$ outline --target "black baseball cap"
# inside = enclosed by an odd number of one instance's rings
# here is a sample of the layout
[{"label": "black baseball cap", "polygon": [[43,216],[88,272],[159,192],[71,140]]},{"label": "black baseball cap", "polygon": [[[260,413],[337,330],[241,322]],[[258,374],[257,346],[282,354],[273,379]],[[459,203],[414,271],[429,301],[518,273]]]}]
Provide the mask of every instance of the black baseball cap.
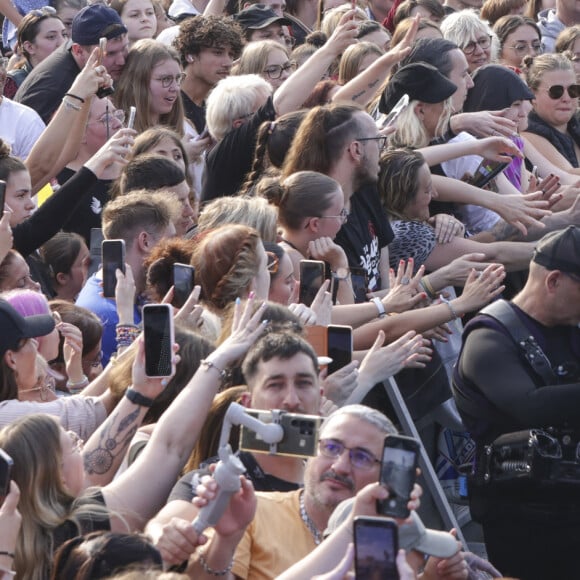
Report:
[{"label": "black baseball cap", "polygon": [[49,314],[24,317],[15,310],[7,301],[0,299],[0,356],[3,356],[7,350],[13,350],[17,349],[19,344],[22,339],[34,338],[47,335],[53,331],[55,324],[53,317]]},{"label": "black baseball cap", "polygon": [[263,4],[254,4],[242,10],[233,16],[243,29],[258,30],[264,28],[276,22],[282,25],[291,25],[291,23],[288,19],[278,15],[273,9]]},{"label": "black baseball cap", "polygon": [[439,103],[444,101],[456,92],[457,86],[444,76],[435,66],[422,62],[417,62],[405,66],[398,69],[389,82],[382,95],[379,104],[379,112],[384,113],[389,113],[404,94],[408,94],[410,101],[416,100],[428,103]]},{"label": "black baseball cap", "polygon": [[115,38],[127,32],[127,29],[123,23],[118,13],[110,7],[103,4],[92,4],[80,10],[74,18],[72,25],[71,37],[73,42],[83,46],[89,46],[98,45],[101,37],[109,39]]},{"label": "black baseball cap", "polygon": [[541,238],[537,245],[532,260],[533,261],[549,270],[559,270],[563,272],[574,276],[580,278],[580,227],[571,225],[564,229],[550,233]]}]

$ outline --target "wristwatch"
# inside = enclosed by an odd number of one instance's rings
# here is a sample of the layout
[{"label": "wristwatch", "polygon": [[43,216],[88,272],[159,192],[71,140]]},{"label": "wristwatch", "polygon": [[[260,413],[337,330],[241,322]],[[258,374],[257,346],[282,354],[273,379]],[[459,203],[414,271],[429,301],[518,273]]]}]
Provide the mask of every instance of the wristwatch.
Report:
[{"label": "wristwatch", "polygon": [[339,281],[343,281],[348,279],[350,275],[350,270],[347,268],[343,267],[339,267],[336,271],[332,271],[332,274],[335,279]]}]

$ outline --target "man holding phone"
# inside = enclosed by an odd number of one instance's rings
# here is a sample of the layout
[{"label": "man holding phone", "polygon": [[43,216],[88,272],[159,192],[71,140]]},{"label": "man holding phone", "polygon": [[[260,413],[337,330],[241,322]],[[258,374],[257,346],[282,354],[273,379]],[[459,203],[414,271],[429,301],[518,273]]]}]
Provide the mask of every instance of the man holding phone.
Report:
[{"label": "man holding phone", "polygon": [[75,16],[72,26],[72,42],[66,43],[33,69],[23,82],[13,100],[30,107],[38,113],[44,122],[48,123],[78,74],[85,65],[94,48],[98,46],[101,37],[107,38],[106,54],[101,55],[101,62],[114,81],[118,80],[124,68],[128,50],[127,30],[116,11],[103,4],[93,4],[84,8]]}]

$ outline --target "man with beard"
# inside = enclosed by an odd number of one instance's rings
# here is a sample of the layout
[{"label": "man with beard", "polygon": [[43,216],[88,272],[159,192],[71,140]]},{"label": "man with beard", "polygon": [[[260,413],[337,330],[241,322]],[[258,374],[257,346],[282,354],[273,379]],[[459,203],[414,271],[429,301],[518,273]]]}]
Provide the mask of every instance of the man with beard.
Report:
[{"label": "man with beard", "polygon": [[376,124],[372,117],[355,105],[338,104],[312,108],[301,124],[287,156],[283,169],[284,178],[298,171],[316,171],[327,175],[339,182],[345,195],[345,206],[350,209],[349,217],[334,240],[344,249],[351,267],[365,268],[368,280],[368,290],[373,291],[388,287],[389,277],[388,245],[393,238],[393,233],[379,200],[377,185],[380,153],[386,142],[386,137],[379,134]]}]

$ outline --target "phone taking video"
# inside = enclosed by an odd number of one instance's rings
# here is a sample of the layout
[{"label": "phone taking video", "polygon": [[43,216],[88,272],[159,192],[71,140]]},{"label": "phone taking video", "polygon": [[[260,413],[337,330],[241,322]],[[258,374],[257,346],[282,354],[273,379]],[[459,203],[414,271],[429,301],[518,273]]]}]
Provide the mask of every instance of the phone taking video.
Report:
[{"label": "phone taking video", "polygon": [[125,242],[121,239],[103,240],[101,247],[102,262],[103,282],[103,296],[106,298],[115,298],[116,278],[116,270],[119,269],[125,274]]},{"label": "phone taking video", "polygon": [[[295,457],[308,457],[317,455],[319,428],[322,420],[319,416],[290,413],[284,411],[274,412],[267,410],[246,409],[246,413],[265,423],[272,423],[276,414],[279,418],[279,423],[282,427],[284,432],[283,439],[277,443],[276,455],[281,455]],[[261,453],[270,453],[270,444],[265,442],[258,433],[242,425],[240,432],[240,439],[239,448],[246,451]]]},{"label": "phone taking video", "polygon": [[169,304],[148,304],[143,307],[142,316],[145,352],[145,375],[152,378],[173,376],[173,352],[174,336],[173,313]]},{"label": "phone taking video", "polygon": [[13,465],[13,460],[4,450],[0,448],[0,506],[4,501],[5,497],[8,495],[10,488],[11,472]]},{"label": "phone taking video", "polygon": [[396,564],[396,558],[398,550],[398,528],[396,523],[393,519],[382,517],[358,516],[354,518],[353,530],[355,553],[355,577],[359,580],[367,580],[375,578],[383,580],[398,580],[399,576]]},{"label": "phone taking video", "polygon": [[391,111],[387,114],[382,114],[377,120],[377,126],[379,130],[385,129],[391,125],[396,121],[398,117],[407,107],[409,103],[409,98],[408,94],[404,94],[397,102]]},{"label": "phone taking video", "polygon": [[132,129],[134,128],[135,119],[136,115],[136,109],[135,105],[130,107],[129,117],[127,125],[127,128]]},{"label": "phone taking video", "polygon": [[501,173],[509,166],[511,162],[499,162],[484,159],[480,164],[476,170],[471,181],[471,184],[476,187],[481,188],[485,187],[488,183]]},{"label": "phone taking video", "polygon": [[327,355],[333,360],[328,366],[328,373],[329,375],[339,370],[350,363],[352,359],[353,343],[352,330],[351,326],[332,325],[327,326]]},{"label": "phone taking video", "polygon": [[304,304],[309,307],[312,303],[317,293],[325,280],[325,265],[323,261],[313,260],[300,260],[300,283],[299,302]]},{"label": "phone taking video", "polygon": [[409,501],[410,495],[416,480],[416,472],[420,448],[420,444],[413,438],[395,435],[389,435],[385,439],[381,464],[380,483],[389,490],[389,498],[377,501],[377,513],[388,516],[403,519],[408,517],[410,513],[407,505]]},{"label": "phone taking video", "polygon": [[[104,58],[107,52],[107,38],[102,36],[99,40],[99,54],[97,62],[99,66],[103,64]],[[113,86],[108,87],[100,87],[96,93],[97,98],[103,98],[113,94],[114,90]]]},{"label": "phone taking video", "polygon": [[368,291],[368,278],[366,270],[363,268],[351,268],[351,281],[353,289],[355,303],[364,303],[368,301],[367,295]]},{"label": "phone taking video", "polygon": [[174,293],[172,305],[177,308],[182,308],[193,290],[195,282],[195,268],[190,265],[179,263],[175,263],[173,266],[173,279]]}]

